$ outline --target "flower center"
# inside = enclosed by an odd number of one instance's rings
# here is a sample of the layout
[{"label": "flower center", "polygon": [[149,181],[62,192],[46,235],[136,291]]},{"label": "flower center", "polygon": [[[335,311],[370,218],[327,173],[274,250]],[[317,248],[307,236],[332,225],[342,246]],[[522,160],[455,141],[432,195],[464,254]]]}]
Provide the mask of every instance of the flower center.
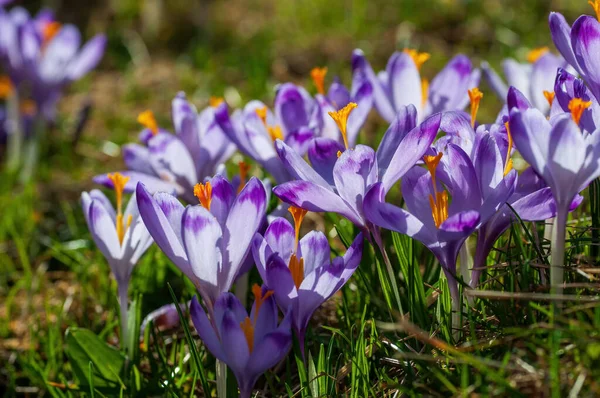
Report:
[{"label": "flower center", "polygon": [[212,195],[212,187],[209,181],[204,184],[199,183],[194,186],[194,194],[199,200],[201,206],[210,211],[210,207]]},{"label": "flower center", "polygon": [[481,100],[484,94],[476,87],[468,91],[470,101],[471,121],[471,126],[474,127],[476,118]]},{"label": "flower center", "polygon": [[553,91],[548,91],[544,90],[543,93],[543,94],[547,101],[551,108],[555,97],[555,92]]},{"label": "flower center", "polygon": [[584,101],[580,98],[574,98],[569,101],[568,108],[571,113],[572,117],[576,124],[580,124],[579,123],[584,111],[592,105],[592,101]]},{"label": "flower center", "polygon": [[246,183],[248,172],[250,168],[250,166],[246,163],[243,161],[238,162],[240,180],[237,192],[239,194],[245,185]]},{"label": "flower center", "polygon": [[0,76],[0,99],[5,99],[7,98],[13,93],[14,87],[9,77],[7,76]]},{"label": "flower center", "polygon": [[255,109],[255,112],[257,115],[262,121],[266,128],[267,126],[267,112],[268,110],[266,106],[263,106],[265,107]]},{"label": "flower center", "polygon": [[269,126],[267,123],[268,108],[266,106],[256,109],[255,112],[260,119],[263,123],[272,141],[274,142],[278,139],[283,140],[283,133],[281,127],[278,125],[273,126]]},{"label": "flower center", "polygon": [[420,70],[421,66],[428,60],[430,59],[430,54],[425,52],[420,52],[416,51],[418,50],[405,48],[403,52],[409,55],[413,60],[418,70]]},{"label": "flower center", "polygon": [[508,146],[505,165],[504,170],[504,176],[505,176],[511,171],[513,166],[513,162],[511,157],[511,153],[513,146],[513,142],[511,133],[509,127],[509,123],[505,121],[504,125],[506,129],[507,133],[508,141]]},{"label": "flower center", "polygon": [[429,81],[426,79],[422,79],[421,81],[422,101],[422,107],[426,107],[425,106],[428,100],[429,85]]},{"label": "flower center", "polygon": [[530,63],[534,63],[540,58],[544,55],[549,52],[549,48],[547,47],[539,47],[530,51],[527,56],[527,61]]},{"label": "flower center", "polygon": [[324,95],[325,93],[325,89],[324,85],[325,77],[327,73],[327,67],[319,68],[320,67],[316,67],[311,70],[310,74],[318,93]]},{"label": "flower center", "polygon": [[61,23],[54,21],[52,21],[45,24],[42,29],[42,46],[46,46],[58,33],[62,27]]},{"label": "flower center", "polygon": [[430,205],[435,226],[439,228],[442,223],[448,218],[448,196],[447,191],[437,192],[436,170],[443,155],[440,151],[436,156],[424,156],[423,159],[429,172],[430,172],[432,180],[434,194],[429,196]]},{"label": "flower center", "polygon": [[142,125],[150,130],[154,136],[155,135],[158,134],[158,125],[156,120],[152,111],[148,110],[146,110],[138,115],[137,121]]},{"label": "flower center", "polygon": [[210,96],[209,101],[209,105],[214,108],[218,107],[218,106],[224,102],[224,100],[222,97]]},{"label": "flower center", "polygon": [[591,0],[587,3],[590,4],[594,10],[596,14],[597,19],[600,21],[600,0]]},{"label": "flower center", "polygon": [[128,216],[126,224],[123,223],[122,202],[123,192],[126,185],[130,178],[116,172],[107,176],[112,183],[115,191],[117,204],[116,229],[117,235],[120,243],[122,244],[125,234],[130,225],[132,221],[132,216],[131,214]]},{"label": "flower center", "polygon": [[337,111],[328,112],[328,113],[336,123],[341,132],[344,143],[346,149],[348,149],[347,130],[347,124],[348,118],[350,114],[358,105],[354,102],[350,102],[343,108]]},{"label": "flower center", "polygon": [[239,324],[245,336],[250,353],[253,351],[254,341],[254,331],[256,322],[258,318],[259,311],[262,305],[274,292],[271,290],[266,291],[264,295],[262,293],[262,288],[257,284],[253,284],[252,291],[255,298],[255,311],[254,322],[247,316],[244,321]]}]

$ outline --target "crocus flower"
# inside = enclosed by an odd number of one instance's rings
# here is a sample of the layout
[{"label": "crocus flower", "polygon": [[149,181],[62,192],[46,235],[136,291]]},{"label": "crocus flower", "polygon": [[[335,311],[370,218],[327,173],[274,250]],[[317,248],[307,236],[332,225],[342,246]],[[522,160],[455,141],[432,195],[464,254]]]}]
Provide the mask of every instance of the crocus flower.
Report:
[{"label": "crocus flower", "polygon": [[419,120],[423,120],[426,116],[439,112],[463,109],[469,102],[467,90],[478,85],[481,71],[473,68],[470,60],[465,55],[457,55],[432,79],[431,83],[421,77],[420,68],[431,56],[427,53],[420,53],[414,50],[407,49],[402,52],[396,52],[390,57],[385,71],[381,71],[376,75],[360,49],[353,52],[352,63],[353,74],[359,73],[367,78],[373,87],[374,104],[380,115],[389,122],[393,120],[399,110],[404,106],[413,104],[417,109]]},{"label": "crocus flower", "polygon": [[127,317],[128,297],[127,293],[130,279],[134,266],[152,243],[152,239],[140,216],[135,196],[131,197],[123,213],[123,196],[124,188],[128,178],[118,173],[109,175],[114,184],[117,202],[116,211],[107,197],[98,190],[93,190],[89,193],[83,192],[81,198],[81,203],[88,226],[94,241],[108,262],[117,282],[121,311],[122,342],[127,342]]},{"label": "crocus flower", "polygon": [[540,112],[534,108],[523,110],[513,108],[510,112],[510,130],[516,147],[522,156],[541,177],[550,188],[556,203],[556,217],[553,231],[551,261],[551,286],[558,292],[562,291],[560,286],[564,279],[563,269],[566,223],[569,209],[576,196],[594,179],[600,175],[600,133],[596,132],[589,134],[580,130],[579,126],[584,110],[591,105],[590,101],[584,101],[580,98],[573,98],[570,103],[571,114],[558,115],[549,120]]},{"label": "crocus flower", "polygon": [[194,284],[210,310],[220,293],[229,291],[234,281],[243,269],[254,236],[264,219],[267,202],[267,194],[260,180],[252,177],[237,196],[233,186],[223,176],[217,175],[204,184],[197,184],[194,191],[201,204],[185,207],[172,195],[162,192],[151,195],[142,183],[138,184],[136,191],[140,213],[150,233],[160,248],[167,256]]},{"label": "crocus flower", "polygon": [[440,262],[447,278],[454,305],[457,305],[459,292],[456,276],[456,260],[461,247],[468,236],[497,212],[513,192],[516,171],[512,170],[505,174],[495,166],[499,157],[498,150],[478,156],[479,164],[475,166],[468,155],[457,145],[450,143],[444,152],[424,156],[425,168],[416,166],[407,172],[402,181],[402,193],[408,210],[406,210],[385,202],[386,190],[384,185],[380,183],[374,185],[365,196],[364,211],[369,221],[378,226],[405,234],[418,240],[431,250]]},{"label": "crocus flower", "polygon": [[272,291],[281,310],[292,308],[292,324],[298,338],[302,352],[304,352],[304,341],[306,329],[313,313],[348,281],[360,263],[363,245],[363,234],[359,234],[343,256],[330,259],[330,250],[327,238],[321,231],[312,231],[299,240],[300,225],[307,211],[292,207],[290,211],[294,219],[294,227],[284,218],[277,218],[272,221],[263,236],[257,233],[253,243],[253,253],[255,262],[263,281]]},{"label": "crocus flower", "polygon": [[241,398],[249,398],[256,382],[261,375],[286,357],[292,345],[291,318],[291,312],[287,311],[285,316],[279,325],[277,308],[273,296],[273,291],[255,285],[252,289],[255,299],[249,316],[242,304],[233,294],[225,292],[219,295],[209,318],[195,297],[192,300],[190,311],[192,320],[200,338],[204,343],[206,347],[215,357],[229,366],[237,380]]},{"label": "crocus flower", "polygon": [[507,96],[509,86],[515,87],[526,96],[531,103],[543,113],[547,113],[552,103],[554,96],[554,85],[556,73],[558,68],[564,68],[567,62],[560,56],[552,54],[547,47],[541,47],[530,51],[527,57],[527,63],[520,63],[513,59],[507,59],[503,61],[502,65],[504,73],[508,86],[502,80],[492,68],[486,63],[482,63],[482,68],[483,74],[493,90],[500,99],[504,101]]},{"label": "crocus flower", "polygon": [[[345,149],[334,141],[315,140],[314,147],[308,154],[313,164],[313,168],[285,143],[278,141],[276,145],[281,159],[288,170],[297,180],[278,185],[273,190],[274,194],[288,204],[314,212],[336,212],[363,229],[367,227],[367,221],[363,212],[363,197],[370,186],[380,180],[387,189],[420,159],[433,141],[439,129],[441,114],[434,115],[416,127],[416,108],[410,105],[400,110],[395,120],[386,133],[377,152],[365,145],[358,145],[354,148]],[[348,107],[355,104],[351,103],[333,116],[340,125],[340,130],[345,133],[349,112]]]},{"label": "crocus flower", "polygon": [[572,108],[578,104],[586,104],[586,108],[582,108],[582,112],[578,126],[584,131],[588,133],[593,133],[600,125],[600,106],[597,100],[582,80],[576,77],[563,69],[559,69],[556,78],[554,91],[556,96],[550,115],[551,119],[556,115],[561,114],[566,112],[570,113]]},{"label": "crocus flower", "polygon": [[[198,114],[194,106],[187,101],[184,93],[179,92],[172,103],[172,115],[175,135],[160,128],[151,110],[139,114],[138,120],[145,128],[140,135],[143,145],[133,143],[123,146],[124,161],[128,169],[120,173],[131,178],[126,187],[127,192],[134,191],[138,182],[143,182],[151,192],[165,191],[177,194],[189,203],[194,202],[194,186],[224,168],[224,164],[235,151],[235,147],[224,134],[215,120],[215,106],[221,102],[217,99],[213,99],[213,106],[208,107]],[[94,181],[112,189],[112,184],[105,174],[95,177]]]},{"label": "crocus flower", "polygon": [[[353,76],[351,92],[346,88],[340,80],[336,77],[326,93],[324,80],[327,72],[327,68],[313,68],[311,75],[318,92],[315,97],[317,108],[313,114],[317,121],[314,123],[318,128],[317,136],[331,139],[346,145],[351,147],[355,146],[359,132],[364,124],[373,104],[372,86],[364,74],[358,71]],[[357,108],[348,117],[346,136],[344,136],[335,122],[329,115],[346,107],[350,103],[357,103]]]},{"label": "crocus flower", "polygon": [[43,10],[33,19],[26,10],[20,7],[16,7],[7,12],[0,9],[0,62],[19,91],[26,90],[45,119],[50,120],[54,119],[57,102],[66,86],[82,77],[95,67],[103,56],[106,45],[106,37],[102,34],[96,35],[81,47],[81,34],[75,26],[69,24],[61,25],[48,10]]},{"label": "crocus flower", "polygon": [[275,141],[279,139],[283,140],[301,154],[305,153],[309,143],[314,136],[314,129],[309,124],[311,110],[314,106],[314,101],[306,91],[290,83],[286,83],[279,87],[275,101],[275,114],[264,103],[255,100],[248,103],[243,110],[235,112],[230,116],[226,104],[220,105],[216,110],[215,118],[217,122],[225,133],[236,145],[241,152],[257,162],[279,182],[287,181],[290,177],[281,164],[274,146]]}]

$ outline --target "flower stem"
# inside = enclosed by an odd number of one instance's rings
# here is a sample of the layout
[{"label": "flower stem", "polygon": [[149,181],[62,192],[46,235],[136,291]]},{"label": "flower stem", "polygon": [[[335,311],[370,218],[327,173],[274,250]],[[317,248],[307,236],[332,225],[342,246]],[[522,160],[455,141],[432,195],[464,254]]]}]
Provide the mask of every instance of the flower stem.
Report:
[{"label": "flower stem", "polygon": [[551,287],[551,292],[555,294],[563,294],[564,270],[565,245],[566,233],[566,225],[568,213],[568,207],[559,206],[552,230],[550,279]]},{"label": "flower stem", "polygon": [[40,146],[46,125],[42,116],[38,115],[34,123],[34,130],[32,135],[27,142],[25,148],[25,154],[23,168],[21,171],[20,180],[24,183],[29,182],[34,173],[37,166],[39,156]]},{"label": "flower stem", "polygon": [[227,397],[227,364],[217,358],[216,363],[216,373],[217,391],[217,395],[219,398],[223,397]]},{"label": "flower stem", "polygon": [[[461,247],[459,252],[460,260],[460,270],[462,278],[464,283],[470,286],[472,276],[473,262],[473,258],[470,252],[468,244],[468,237]],[[467,296],[467,301],[469,305],[473,305],[475,299],[471,296]]]},{"label": "flower stem", "polygon": [[19,96],[16,88],[7,100],[8,126],[7,130],[11,133],[8,136],[9,140],[7,154],[7,168],[10,172],[14,172],[19,168],[21,161],[22,150],[24,134],[22,127],[21,118],[19,107]]},{"label": "flower stem", "polygon": [[128,285],[127,281],[122,283],[118,284],[118,292],[120,308],[121,316],[121,348],[128,350],[129,346],[128,335]]}]

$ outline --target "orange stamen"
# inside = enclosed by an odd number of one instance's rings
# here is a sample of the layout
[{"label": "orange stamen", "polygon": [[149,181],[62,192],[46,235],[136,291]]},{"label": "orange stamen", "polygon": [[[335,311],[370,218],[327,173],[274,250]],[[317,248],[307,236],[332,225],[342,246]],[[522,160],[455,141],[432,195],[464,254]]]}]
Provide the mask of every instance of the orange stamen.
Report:
[{"label": "orange stamen", "polygon": [[471,105],[471,126],[473,127],[475,126],[475,122],[481,100],[483,96],[483,93],[476,87],[468,91],[468,93]]},{"label": "orange stamen", "polygon": [[267,119],[268,109],[265,105],[264,107],[255,109],[255,112],[257,115],[262,121],[265,126],[267,126]]},{"label": "orange stamen", "polygon": [[218,106],[224,102],[224,100],[222,97],[210,96],[209,101],[209,105],[214,108],[218,107]]},{"label": "orange stamen", "polygon": [[245,186],[248,173],[250,166],[243,161],[240,161],[238,164],[239,169],[240,181],[239,186],[237,190],[238,195],[239,194],[243,188]]},{"label": "orange stamen", "polygon": [[142,125],[150,130],[153,135],[157,135],[159,130],[157,122],[152,111],[148,110],[146,110],[138,115],[137,121]]},{"label": "orange stamen", "polygon": [[434,191],[438,192],[437,191],[436,176],[436,171],[437,167],[439,164],[443,155],[442,151],[436,155],[435,156],[427,155],[423,157],[426,166],[432,177],[432,181],[434,186]]},{"label": "orange stamen", "polygon": [[555,97],[555,92],[553,91],[548,91],[544,90],[543,93],[543,94],[547,101],[551,108]]},{"label": "orange stamen", "polygon": [[198,198],[200,203],[205,209],[210,210],[210,206],[212,197],[212,187],[210,182],[206,182],[205,184],[199,183],[194,186],[194,195]]},{"label": "orange stamen", "polygon": [[343,108],[337,111],[332,112],[328,112],[328,113],[336,123],[341,132],[344,143],[346,149],[348,149],[347,133],[346,132],[347,128],[347,124],[348,118],[350,114],[358,105],[354,102],[350,102]]},{"label": "orange stamen", "polygon": [[295,227],[295,247],[294,251],[296,251],[298,246],[300,230],[302,222],[304,218],[308,211],[303,209],[292,206],[291,205],[288,211],[289,211],[293,218]]},{"label": "orange stamen", "polygon": [[426,79],[422,79],[421,83],[422,99],[422,106],[423,108],[426,104],[428,99],[429,85],[429,81]]},{"label": "orange stamen", "polygon": [[337,154],[337,158],[339,158],[342,154],[342,152],[338,150],[336,154]]},{"label": "orange stamen", "polygon": [[273,294],[272,290],[267,291],[263,296],[262,292],[262,288],[257,284],[252,285],[252,292],[255,298],[255,306],[254,321],[247,317],[240,323],[240,327],[242,330],[245,336],[249,350],[249,352],[253,352],[254,340],[254,335],[255,325],[261,307],[264,302]]},{"label": "orange stamen", "polygon": [[243,322],[240,323],[240,327],[242,330],[246,339],[248,347],[250,354],[253,350],[254,336],[254,326],[249,317],[246,317]]},{"label": "orange stamen", "polygon": [[130,179],[130,177],[124,176],[117,172],[112,174],[108,174],[108,179],[113,183],[113,187],[115,191],[117,204],[116,229],[118,238],[120,243],[122,244],[125,234],[131,223],[132,219],[132,215],[128,215],[127,223],[124,227],[123,223],[122,202],[123,194],[124,190],[127,183]]},{"label": "orange stamen", "polygon": [[283,134],[280,126],[274,126],[276,127],[268,126],[267,129],[268,133],[273,142],[277,140],[278,139],[283,140]]},{"label": "orange stamen", "polygon": [[439,192],[437,191],[436,170],[439,164],[443,154],[441,152],[434,156],[428,155],[423,158],[426,166],[430,174],[431,174],[434,194],[429,196],[429,200],[434,222],[437,228],[448,218],[448,195],[446,191]]},{"label": "orange stamen", "polygon": [[549,48],[547,47],[540,47],[532,50],[528,53],[527,57],[527,61],[530,63],[534,63],[540,58],[544,55],[549,52]]},{"label": "orange stamen", "polygon": [[63,26],[58,22],[53,21],[45,24],[42,29],[42,40],[43,46],[47,45],[56,35],[60,30]]},{"label": "orange stamen", "polygon": [[259,285],[255,283],[252,287],[252,292],[254,296],[255,300],[255,321],[256,321],[260,309],[262,305],[274,292],[271,290],[266,291],[264,295],[262,293],[262,289]]},{"label": "orange stamen", "polygon": [[14,89],[12,82],[8,76],[0,76],[0,99],[5,99],[9,97],[13,93]]},{"label": "orange stamen", "polygon": [[318,93],[324,95],[325,93],[324,83],[326,74],[327,74],[327,67],[319,68],[320,67],[316,67],[311,70],[310,74],[314,84],[316,86],[317,90]]},{"label": "orange stamen", "polygon": [[421,52],[421,53],[414,49],[404,49],[403,52],[409,55],[413,60],[418,70],[420,70],[421,66],[428,60],[430,59],[430,54],[425,52]]},{"label": "orange stamen", "polygon": [[588,4],[590,4],[594,10],[596,14],[596,18],[600,21],[600,0],[595,0],[591,1],[592,0],[588,1]]},{"label": "orange stamen", "polygon": [[508,142],[508,148],[507,152],[505,165],[504,170],[504,176],[505,176],[511,171],[513,166],[513,162],[511,157],[511,153],[513,146],[513,141],[511,133],[509,127],[509,123],[505,121],[505,127],[507,132]]},{"label": "orange stamen", "polygon": [[584,111],[592,105],[592,101],[584,101],[580,98],[574,98],[569,101],[568,108],[571,113],[572,117],[576,124],[580,124],[579,123]]},{"label": "orange stamen", "polygon": [[292,278],[297,289],[298,290],[304,279],[304,259],[302,258],[298,259],[296,254],[294,253],[291,257],[288,265]]}]

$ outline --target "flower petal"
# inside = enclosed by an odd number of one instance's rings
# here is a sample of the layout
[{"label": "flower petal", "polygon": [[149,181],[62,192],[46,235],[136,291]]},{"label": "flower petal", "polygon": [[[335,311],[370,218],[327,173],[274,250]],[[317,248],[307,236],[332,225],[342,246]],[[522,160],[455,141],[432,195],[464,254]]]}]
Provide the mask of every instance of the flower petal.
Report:
[{"label": "flower petal", "polygon": [[190,315],[195,328],[200,338],[206,347],[214,357],[224,362],[226,358],[221,345],[221,342],[205,312],[199,303],[197,297],[195,296],[191,299],[190,310]]},{"label": "flower petal", "polygon": [[299,242],[301,255],[304,260],[304,274],[306,275],[310,273],[314,268],[319,267],[330,261],[330,247],[326,236],[321,231],[311,231],[303,237]]},{"label": "flower petal", "polygon": [[327,138],[315,138],[310,144],[308,150],[308,157],[314,171],[325,180],[328,185],[334,185],[333,172],[334,165],[338,161],[337,153],[344,151],[344,146],[335,140]]},{"label": "flower petal", "polygon": [[404,52],[396,52],[389,59],[386,69],[391,91],[394,109],[399,110],[406,105],[422,106],[422,96],[421,79],[420,74],[415,63],[410,55]]},{"label": "flower petal", "polygon": [[276,253],[281,257],[284,262],[288,262],[295,249],[295,230],[288,220],[282,217],[276,217],[269,225],[265,232],[264,237],[268,244],[272,252]]},{"label": "flower petal", "polygon": [[353,74],[360,73],[366,77],[372,85],[374,104],[380,114],[386,121],[391,122],[395,116],[395,110],[390,99],[390,95],[387,93],[388,88],[383,86],[383,84],[375,74],[369,63],[366,59],[362,50],[358,49],[355,49],[352,54],[352,68]]},{"label": "flower petal", "polygon": [[377,150],[377,161],[379,168],[379,174],[380,176],[384,175],[398,146],[407,134],[416,127],[417,115],[417,110],[414,105],[408,105],[398,109],[397,114],[385,133]]}]

